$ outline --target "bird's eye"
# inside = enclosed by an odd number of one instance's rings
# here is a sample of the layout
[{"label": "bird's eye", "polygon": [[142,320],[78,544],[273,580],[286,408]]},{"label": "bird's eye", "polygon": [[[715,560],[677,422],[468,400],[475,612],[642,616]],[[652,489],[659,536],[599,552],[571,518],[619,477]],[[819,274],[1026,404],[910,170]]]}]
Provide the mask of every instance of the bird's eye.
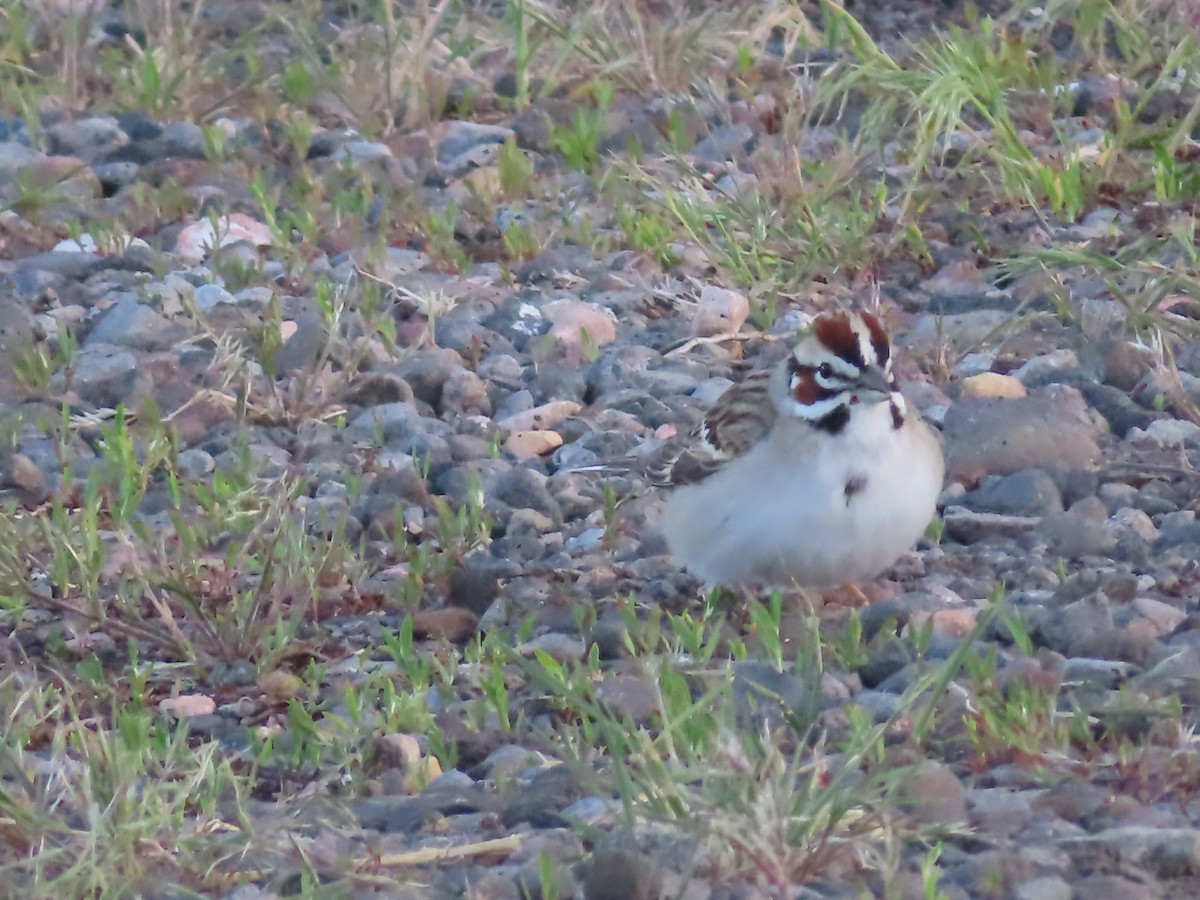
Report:
[{"label": "bird's eye", "polygon": [[833,368],[830,363],[826,362],[820,365],[817,371],[819,376],[825,379],[830,379],[833,374]]}]

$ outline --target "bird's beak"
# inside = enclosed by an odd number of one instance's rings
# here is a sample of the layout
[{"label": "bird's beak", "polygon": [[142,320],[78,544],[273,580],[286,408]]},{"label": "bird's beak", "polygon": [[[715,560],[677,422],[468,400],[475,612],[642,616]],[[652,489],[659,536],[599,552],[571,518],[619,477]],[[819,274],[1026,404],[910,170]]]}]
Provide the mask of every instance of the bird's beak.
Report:
[{"label": "bird's beak", "polygon": [[890,398],[894,388],[890,378],[880,366],[868,366],[854,383],[852,389],[852,393],[858,402],[881,402]]}]

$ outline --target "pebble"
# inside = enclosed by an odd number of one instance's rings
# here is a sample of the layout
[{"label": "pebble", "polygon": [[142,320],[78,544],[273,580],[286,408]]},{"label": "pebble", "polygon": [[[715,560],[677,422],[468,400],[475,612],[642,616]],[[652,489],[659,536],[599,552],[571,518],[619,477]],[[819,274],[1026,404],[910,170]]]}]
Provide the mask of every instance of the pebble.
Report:
[{"label": "pebble", "polygon": [[1027,393],[1025,387],[1017,377],[992,372],[985,372],[965,378],[961,384],[962,396],[980,398],[984,397],[1005,398],[1012,398],[1025,397]]},{"label": "pebble", "polygon": [[208,219],[200,219],[188,225],[180,232],[175,245],[175,251],[187,260],[200,261],[209,256],[213,249],[232,245],[244,241],[256,247],[269,247],[273,241],[273,235],[266,225],[243,213],[234,213],[227,217],[219,217],[215,223]]},{"label": "pebble", "polygon": [[549,632],[518,645],[517,652],[523,655],[532,657],[539,653],[544,653],[556,661],[563,662],[582,659],[586,654],[586,647],[583,641],[571,636],[555,632]]},{"label": "pebble", "polygon": [[923,824],[949,826],[967,821],[966,791],[958,778],[948,765],[934,760],[923,760],[910,771],[904,780],[904,795],[901,805],[913,819]]},{"label": "pebble", "polygon": [[564,348],[567,353],[574,358],[583,358],[594,349],[616,340],[616,317],[610,310],[598,304],[566,299],[553,301],[544,306],[542,312],[552,324],[549,332]]},{"label": "pebble", "polygon": [[1132,429],[1126,438],[1135,445],[1146,439],[1161,446],[1174,447],[1186,445],[1200,445],[1200,425],[1180,419],[1159,419],[1149,424],[1146,429]]},{"label": "pebble", "polygon": [[700,336],[736,334],[741,328],[749,316],[750,306],[748,299],[742,293],[706,284],[701,290],[692,324],[693,331]]}]

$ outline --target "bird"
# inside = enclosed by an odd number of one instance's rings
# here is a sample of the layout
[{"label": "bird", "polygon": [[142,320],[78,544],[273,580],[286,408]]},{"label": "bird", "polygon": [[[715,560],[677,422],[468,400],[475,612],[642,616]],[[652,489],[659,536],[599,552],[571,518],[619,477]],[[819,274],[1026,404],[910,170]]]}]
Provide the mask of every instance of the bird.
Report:
[{"label": "bird", "polygon": [[774,369],[753,373],[724,392],[689,433],[669,440],[641,466],[650,482],[669,489],[661,527],[670,551],[693,575],[712,586],[748,589],[766,586],[827,588],[874,579],[916,543],[936,514],[936,501],[943,485],[944,465],[939,439],[900,393],[889,336],[877,317],[868,311],[826,311],[815,316],[796,336],[790,351]]}]

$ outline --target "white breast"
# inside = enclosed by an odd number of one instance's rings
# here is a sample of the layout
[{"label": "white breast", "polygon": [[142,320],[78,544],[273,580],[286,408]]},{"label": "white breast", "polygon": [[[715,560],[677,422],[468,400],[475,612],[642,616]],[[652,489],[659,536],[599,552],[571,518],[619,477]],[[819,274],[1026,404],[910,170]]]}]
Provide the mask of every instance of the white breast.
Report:
[{"label": "white breast", "polygon": [[697,576],[711,584],[732,585],[754,583],[824,586],[873,578],[913,545],[933,517],[944,471],[938,444],[926,425],[912,413],[901,429],[894,429],[888,404],[857,408],[845,429],[835,437],[814,430],[805,422],[789,419],[779,423],[768,439],[703,482],[677,488],[668,500],[662,529],[674,554]]}]

